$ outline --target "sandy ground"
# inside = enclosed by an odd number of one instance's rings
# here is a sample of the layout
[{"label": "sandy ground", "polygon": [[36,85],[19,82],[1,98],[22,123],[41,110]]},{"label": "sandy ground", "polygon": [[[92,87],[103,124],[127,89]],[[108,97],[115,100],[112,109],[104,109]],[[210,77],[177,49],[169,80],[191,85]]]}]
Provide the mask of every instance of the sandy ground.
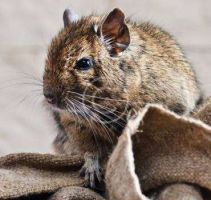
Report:
[{"label": "sandy ground", "polygon": [[149,20],[163,27],[175,35],[181,45],[195,68],[199,77],[202,87],[207,95],[211,94],[211,37],[211,1],[209,0],[142,0],[87,0],[18,0],[0,0],[0,22],[1,26],[0,31],[0,155],[15,152],[52,152],[51,143],[56,133],[56,129],[52,119],[48,112],[42,106],[41,101],[42,97],[38,86],[32,85],[35,82],[31,75],[41,79],[43,69],[47,46],[50,40],[59,30],[62,26],[62,13],[65,8],[70,7],[76,10],[79,14],[84,15],[94,12],[101,13],[109,11],[112,7],[121,7],[127,14],[127,15],[140,20]]}]

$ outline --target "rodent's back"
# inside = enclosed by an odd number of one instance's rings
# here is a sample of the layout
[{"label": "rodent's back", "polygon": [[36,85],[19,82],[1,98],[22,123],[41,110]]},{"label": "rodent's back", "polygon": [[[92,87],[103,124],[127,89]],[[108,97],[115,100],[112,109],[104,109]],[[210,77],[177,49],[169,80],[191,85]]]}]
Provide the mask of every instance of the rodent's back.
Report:
[{"label": "rodent's back", "polygon": [[134,52],[134,57],[129,62],[139,67],[140,76],[141,82],[140,86],[139,91],[140,98],[148,103],[161,103],[168,106],[172,110],[180,114],[187,113],[193,110],[195,106],[200,99],[202,94],[200,88],[195,72],[193,68],[189,63],[180,47],[175,40],[170,34],[158,27],[149,23],[145,23],[135,24],[128,22],[129,24],[131,35],[131,43],[137,43],[141,41],[141,52]]}]

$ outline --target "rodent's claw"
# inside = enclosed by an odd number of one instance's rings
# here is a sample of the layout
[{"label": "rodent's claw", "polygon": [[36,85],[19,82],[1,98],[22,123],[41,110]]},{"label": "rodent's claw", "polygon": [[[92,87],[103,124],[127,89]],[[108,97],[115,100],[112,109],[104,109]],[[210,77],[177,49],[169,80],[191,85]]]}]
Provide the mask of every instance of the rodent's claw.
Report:
[{"label": "rodent's claw", "polygon": [[89,187],[89,186],[94,189],[96,188],[95,179],[95,174],[93,173],[87,173],[85,174],[86,186]]},{"label": "rodent's claw", "polygon": [[96,189],[96,183],[100,183],[102,180],[102,175],[101,168],[100,168],[98,159],[95,158],[95,159],[89,157],[85,159],[85,162],[83,166],[80,171],[80,175],[85,177],[85,186],[88,187],[93,188],[91,189]]}]

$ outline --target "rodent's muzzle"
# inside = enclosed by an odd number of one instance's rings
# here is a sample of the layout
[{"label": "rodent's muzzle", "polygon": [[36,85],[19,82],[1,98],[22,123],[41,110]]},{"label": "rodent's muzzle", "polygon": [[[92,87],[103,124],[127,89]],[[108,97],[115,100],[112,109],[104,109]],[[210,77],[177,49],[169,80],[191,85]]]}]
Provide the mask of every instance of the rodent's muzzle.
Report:
[{"label": "rodent's muzzle", "polygon": [[52,105],[55,106],[59,107],[60,105],[60,101],[59,96],[60,96],[56,90],[49,88],[44,88],[43,93],[44,96],[47,102]]},{"label": "rodent's muzzle", "polygon": [[57,98],[53,91],[48,89],[48,90],[45,89],[43,93],[48,103],[52,104],[56,104],[57,102]]}]

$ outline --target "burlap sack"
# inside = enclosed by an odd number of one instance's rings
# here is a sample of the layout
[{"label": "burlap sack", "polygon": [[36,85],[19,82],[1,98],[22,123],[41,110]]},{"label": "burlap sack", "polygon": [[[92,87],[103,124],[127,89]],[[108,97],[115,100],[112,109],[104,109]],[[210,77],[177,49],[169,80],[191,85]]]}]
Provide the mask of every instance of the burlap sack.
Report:
[{"label": "burlap sack", "polygon": [[64,187],[69,186],[82,186],[84,182],[82,178],[78,174],[78,170],[84,161],[78,157],[71,157],[59,155],[59,156],[47,154],[38,154],[22,153],[20,154],[14,154],[10,155],[0,158],[0,199],[7,199],[33,195],[38,194],[43,194],[52,192]]},{"label": "burlap sack", "polygon": [[[119,140],[117,145],[109,160],[106,173],[106,182],[109,199],[114,200],[147,200],[149,192],[156,191],[152,193],[157,200],[199,200],[206,199],[198,188],[206,188],[207,194],[207,199],[210,199],[211,183],[211,128],[207,125],[198,120],[178,116],[160,106],[154,105],[149,105],[139,113],[137,116],[129,121],[127,126]],[[17,198],[22,199],[38,199],[63,200],[89,200],[93,199],[98,200],[103,200],[103,197],[89,189],[83,188],[84,181],[79,175],[78,171],[83,163],[83,159],[76,157],[71,157],[62,155],[36,154],[30,154],[26,153],[10,155],[0,158],[0,199],[12,199]],[[206,124],[210,124],[210,115],[211,101],[206,101],[206,105],[202,106],[194,113],[194,117],[205,120]]]},{"label": "burlap sack", "polygon": [[195,110],[192,116],[197,119],[199,119],[208,125],[210,125],[211,127],[211,97],[210,97],[206,99],[205,99],[203,103]]},{"label": "burlap sack", "polygon": [[80,187],[67,187],[59,190],[53,195],[48,199],[51,200],[105,200],[104,198],[95,192],[89,189]]},{"label": "burlap sack", "polygon": [[[211,191],[211,127],[198,120],[191,118],[181,117],[157,105],[148,105],[145,109],[138,113],[137,117],[129,121],[127,126],[120,138],[116,147],[111,156],[107,167],[106,176],[106,181],[109,195],[112,200],[131,200],[143,200],[148,199],[143,193],[169,184],[178,183],[186,183],[193,184]],[[199,117],[208,118],[202,114],[200,109]],[[117,187],[119,185],[122,187]]]}]

